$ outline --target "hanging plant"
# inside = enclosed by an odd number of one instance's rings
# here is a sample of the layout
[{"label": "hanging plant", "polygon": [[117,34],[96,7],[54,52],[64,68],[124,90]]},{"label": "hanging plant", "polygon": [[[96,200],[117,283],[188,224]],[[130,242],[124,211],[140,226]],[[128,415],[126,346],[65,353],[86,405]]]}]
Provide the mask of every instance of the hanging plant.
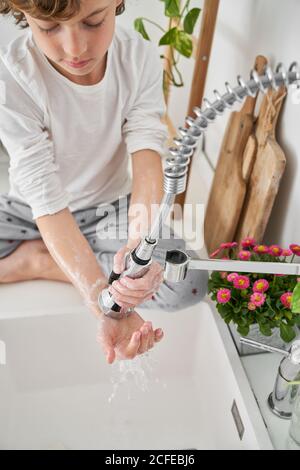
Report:
[{"label": "hanging plant", "polygon": [[200,14],[201,8],[190,8],[190,4],[191,0],[187,0],[182,8],[180,0],[158,0],[164,2],[164,14],[169,20],[169,29],[165,29],[155,22],[147,18],[143,17],[135,18],[134,25],[135,30],[141,34],[143,38],[150,41],[150,37],[146,29],[145,23],[151,23],[160,29],[163,34],[160,39],[158,45],[161,46],[170,46],[170,59],[163,54],[159,56],[168,62],[168,67],[164,69],[163,84],[163,88],[165,93],[167,92],[169,85],[180,87],[184,86],[182,75],[178,67],[181,55],[189,59],[192,55],[193,51],[193,43],[192,36]]}]

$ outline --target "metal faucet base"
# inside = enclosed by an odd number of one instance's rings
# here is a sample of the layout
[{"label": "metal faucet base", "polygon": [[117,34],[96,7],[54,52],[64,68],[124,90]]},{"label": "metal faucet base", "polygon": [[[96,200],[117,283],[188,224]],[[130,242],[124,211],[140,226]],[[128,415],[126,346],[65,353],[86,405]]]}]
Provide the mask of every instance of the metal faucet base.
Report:
[{"label": "metal faucet base", "polygon": [[273,392],[271,392],[268,398],[268,404],[270,409],[276,416],[281,418],[283,419],[290,420],[292,416],[292,412],[288,412],[277,409],[274,403],[273,398]]}]

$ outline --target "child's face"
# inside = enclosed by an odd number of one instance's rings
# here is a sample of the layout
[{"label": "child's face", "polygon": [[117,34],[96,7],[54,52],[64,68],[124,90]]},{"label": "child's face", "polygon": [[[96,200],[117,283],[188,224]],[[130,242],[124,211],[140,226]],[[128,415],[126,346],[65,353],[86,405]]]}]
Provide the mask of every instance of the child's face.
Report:
[{"label": "child's face", "polygon": [[[47,21],[31,17],[31,16],[24,12],[27,21],[32,31],[33,36],[36,43],[40,49],[60,73],[76,83],[88,85],[89,84],[97,83],[103,76],[105,69],[105,64],[106,54],[113,38],[115,27],[115,14],[117,6],[121,4],[123,0],[84,0],[82,4],[80,12],[69,20],[61,22],[54,20]],[[101,12],[96,12],[99,10],[104,10]]]}]

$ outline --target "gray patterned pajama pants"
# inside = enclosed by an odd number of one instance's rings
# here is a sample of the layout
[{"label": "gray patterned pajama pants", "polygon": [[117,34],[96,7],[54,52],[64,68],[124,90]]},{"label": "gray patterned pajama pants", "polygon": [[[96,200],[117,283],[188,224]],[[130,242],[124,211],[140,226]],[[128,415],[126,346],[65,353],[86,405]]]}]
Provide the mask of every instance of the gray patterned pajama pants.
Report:
[{"label": "gray patterned pajama pants", "polygon": [[[99,208],[95,207],[72,212],[80,230],[87,240],[96,256],[98,263],[108,277],[113,267],[113,260],[115,253],[127,242],[127,216],[130,199],[129,195],[114,202],[106,207],[101,207],[101,212],[99,216]],[[32,218],[32,213],[30,207],[24,203],[10,197],[6,194],[0,194],[0,259],[8,256],[25,240],[41,239],[41,235],[35,222]],[[152,299],[140,305],[144,308],[159,308],[168,311],[174,311],[198,303],[207,293],[208,274],[204,271],[190,270],[185,280],[178,283],[164,281]],[[167,250],[178,249],[186,249],[184,240],[176,238],[173,233],[170,239],[160,238],[153,254],[153,261],[158,261],[163,267]],[[107,233],[107,229],[112,230],[116,229],[117,234],[121,230],[126,237],[105,239],[101,234]],[[194,252],[187,250],[190,255],[197,257]],[[120,229],[123,223],[124,229]]]}]

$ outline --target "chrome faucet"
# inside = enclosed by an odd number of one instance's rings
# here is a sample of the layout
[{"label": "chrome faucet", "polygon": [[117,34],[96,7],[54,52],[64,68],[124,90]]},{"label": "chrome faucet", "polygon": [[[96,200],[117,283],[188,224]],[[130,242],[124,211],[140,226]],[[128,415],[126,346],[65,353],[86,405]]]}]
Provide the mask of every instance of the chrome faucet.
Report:
[{"label": "chrome faucet", "polygon": [[[246,272],[275,274],[296,275],[300,275],[300,264],[293,263],[273,262],[259,262],[231,260],[199,259],[193,259],[185,252],[178,250],[167,251],[165,263],[164,276],[168,281],[179,282],[184,280],[189,269],[236,272]],[[291,419],[293,404],[299,388],[299,384],[292,383],[300,380],[300,337],[294,341],[288,351],[249,339],[245,337],[241,337],[240,342],[247,345],[270,352],[276,352],[286,356],[280,363],[273,392],[268,396],[268,404],[273,413],[282,418],[287,419]]]},{"label": "chrome faucet", "polygon": [[277,416],[284,419],[291,419],[293,406],[299,388],[299,384],[293,382],[299,382],[300,378],[300,339],[295,339],[288,351],[268,345],[244,337],[240,337],[240,342],[247,345],[270,352],[277,352],[285,356],[280,363],[273,391],[270,394],[268,398],[268,404],[272,412]]},{"label": "chrome faucet", "polygon": [[[222,96],[216,89],[214,93],[216,99],[213,104],[204,98],[205,110],[198,107],[193,108],[196,119],[189,116],[184,120],[189,127],[180,127],[178,136],[173,139],[175,146],[169,148],[170,157],[166,159],[166,167],[164,171],[164,195],[157,215],[147,236],[143,237],[139,245],[125,257],[125,270],[121,273],[111,272],[108,282],[110,284],[115,280],[126,275],[132,278],[140,278],[149,269],[152,261],[152,254],[157,244],[161,229],[177,195],[183,193],[186,188],[190,160],[194,153],[201,135],[205,132],[210,123],[215,122],[218,116],[223,114],[227,108],[232,108],[236,102],[242,102],[246,96],[255,97],[259,91],[265,94],[271,89],[277,90],[282,86],[288,87],[293,84],[300,85],[300,66],[294,61],[287,72],[280,63],[274,73],[271,68],[267,67],[263,75],[259,76],[255,70],[251,71],[250,79],[247,83],[238,75],[238,86],[232,89],[226,81],[226,93]],[[178,281],[183,279],[188,269],[226,270],[224,260],[192,260],[184,254],[173,251],[168,253],[166,278],[170,278]],[[230,261],[229,267],[239,272],[260,272],[296,274],[300,275],[300,265],[290,265],[283,263],[269,263],[262,268],[263,263],[255,262]],[[116,319],[120,319],[130,311],[124,313],[121,308],[115,301],[108,289],[103,289],[100,294],[98,300],[99,306],[105,315]]]}]

